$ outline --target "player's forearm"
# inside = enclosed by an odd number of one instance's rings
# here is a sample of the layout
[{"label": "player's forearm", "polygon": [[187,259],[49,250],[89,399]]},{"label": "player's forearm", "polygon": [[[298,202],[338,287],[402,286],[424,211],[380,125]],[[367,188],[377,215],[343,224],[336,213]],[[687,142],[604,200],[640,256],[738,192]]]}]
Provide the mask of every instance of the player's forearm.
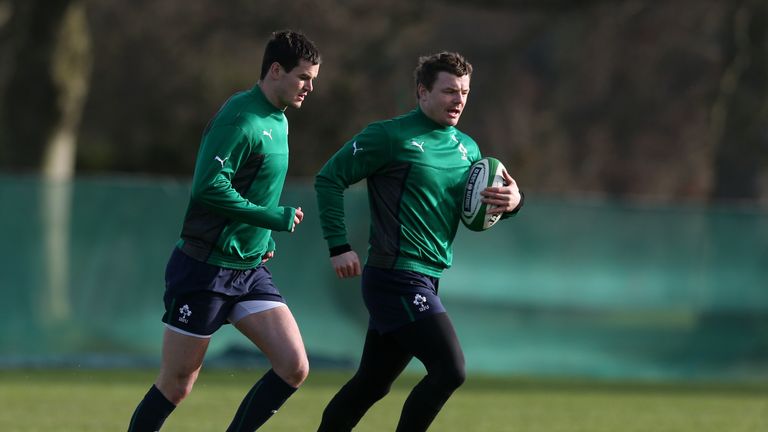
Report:
[{"label": "player's forearm", "polygon": [[290,231],[293,226],[293,220],[296,209],[282,206],[274,207],[258,206],[247,200],[230,187],[226,188],[213,186],[193,192],[192,200],[204,206],[213,212],[238,222],[278,231]]},{"label": "player's forearm", "polygon": [[321,173],[316,178],[315,184],[321,227],[325,238],[330,249],[347,243],[347,236],[346,227],[344,221],[345,216],[344,207],[344,192],[345,188],[339,181],[335,181]]}]

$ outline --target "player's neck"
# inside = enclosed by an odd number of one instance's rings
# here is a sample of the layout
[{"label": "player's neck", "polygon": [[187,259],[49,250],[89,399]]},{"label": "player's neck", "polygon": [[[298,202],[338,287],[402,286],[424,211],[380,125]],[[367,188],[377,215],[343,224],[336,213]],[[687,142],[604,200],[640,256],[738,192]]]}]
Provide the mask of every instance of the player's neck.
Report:
[{"label": "player's neck", "polygon": [[267,101],[277,109],[283,111],[287,109],[287,105],[281,105],[277,93],[276,88],[268,82],[263,81],[259,80],[256,85],[260,88]]}]

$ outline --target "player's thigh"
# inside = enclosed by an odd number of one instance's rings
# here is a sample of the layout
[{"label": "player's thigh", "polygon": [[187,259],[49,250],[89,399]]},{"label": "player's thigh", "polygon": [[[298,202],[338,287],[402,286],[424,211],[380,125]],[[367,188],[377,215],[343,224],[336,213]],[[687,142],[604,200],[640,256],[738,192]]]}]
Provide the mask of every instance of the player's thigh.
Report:
[{"label": "player's thigh", "polygon": [[164,333],[162,351],[161,372],[171,376],[187,376],[199,371],[210,340],[211,338],[191,336],[166,328]]},{"label": "player's thigh", "polygon": [[307,368],[308,364],[303,341],[297,324],[289,308],[285,304],[270,309],[247,315],[234,323],[235,327],[257,346],[267,357],[274,366],[285,365],[290,368]]},{"label": "player's thigh", "polygon": [[367,333],[360,362],[357,373],[358,379],[365,383],[372,383],[373,385],[384,386],[388,389],[391,384],[402,372],[414,356],[389,335],[382,335],[373,329],[369,329]]},{"label": "player's thigh", "polygon": [[402,347],[420,360],[428,367],[435,365],[440,366],[449,366],[458,370],[463,370],[465,361],[462,348],[451,321],[446,313],[438,313],[409,324],[395,331],[390,334]]}]

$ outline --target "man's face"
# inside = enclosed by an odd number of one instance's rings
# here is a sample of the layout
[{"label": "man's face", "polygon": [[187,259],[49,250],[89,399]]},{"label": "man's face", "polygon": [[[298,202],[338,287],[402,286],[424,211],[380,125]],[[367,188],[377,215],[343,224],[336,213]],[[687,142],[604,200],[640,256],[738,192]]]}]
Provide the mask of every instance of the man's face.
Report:
[{"label": "man's face", "polygon": [[446,126],[455,126],[458,122],[461,115],[466,104],[469,91],[470,79],[470,75],[466,75],[459,77],[447,72],[439,72],[431,90],[420,84],[418,90],[420,108],[428,117],[437,123]]},{"label": "man's face", "polygon": [[305,98],[313,89],[313,81],[317,76],[319,72],[319,65],[315,65],[305,60],[300,60],[299,64],[289,72],[287,72],[277,64],[273,65],[278,67],[277,76],[277,95],[280,107],[287,107],[300,108]]}]

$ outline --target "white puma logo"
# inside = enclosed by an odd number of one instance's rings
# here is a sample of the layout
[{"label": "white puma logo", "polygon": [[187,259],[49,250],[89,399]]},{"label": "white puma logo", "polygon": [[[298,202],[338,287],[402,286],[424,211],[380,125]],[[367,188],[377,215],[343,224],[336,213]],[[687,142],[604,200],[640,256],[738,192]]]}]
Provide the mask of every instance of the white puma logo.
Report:
[{"label": "white puma logo", "polygon": [[424,147],[423,149],[424,143],[424,142],[419,143],[414,140],[411,140],[410,144],[414,146],[415,146],[421,150],[421,152],[424,152]]},{"label": "white puma logo", "polygon": [[358,151],[362,151],[365,149],[361,148],[359,148],[358,149],[357,144],[355,140],[352,145],[353,149],[353,156],[355,156]]},{"label": "white puma logo", "polygon": [[220,163],[222,168],[223,168],[225,161],[229,158],[227,157],[223,159],[218,156],[216,156],[215,159],[217,161]]},{"label": "white puma logo", "polygon": [[467,156],[468,150],[462,145],[464,144],[459,143],[458,149],[459,151],[462,155],[461,159],[464,160],[468,160]]},{"label": "white puma logo", "polygon": [[272,129],[268,130],[270,131],[264,130],[263,130],[262,134],[269,137],[272,141],[273,138],[272,135]]}]

